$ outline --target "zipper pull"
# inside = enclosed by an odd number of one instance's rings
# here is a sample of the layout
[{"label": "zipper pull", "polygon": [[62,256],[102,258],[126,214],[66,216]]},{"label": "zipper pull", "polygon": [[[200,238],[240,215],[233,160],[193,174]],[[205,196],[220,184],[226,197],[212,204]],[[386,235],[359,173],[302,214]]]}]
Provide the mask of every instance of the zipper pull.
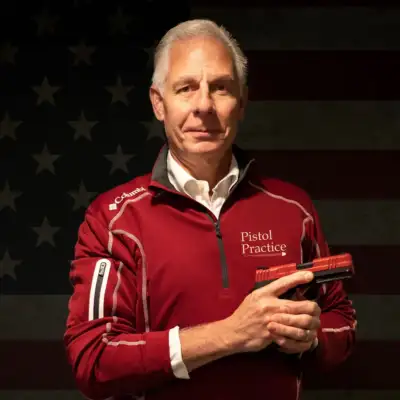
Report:
[{"label": "zipper pull", "polygon": [[218,238],[222,238],[222,236],[220,228],[219,221],[215,222],[215,224],[216,234]]}]

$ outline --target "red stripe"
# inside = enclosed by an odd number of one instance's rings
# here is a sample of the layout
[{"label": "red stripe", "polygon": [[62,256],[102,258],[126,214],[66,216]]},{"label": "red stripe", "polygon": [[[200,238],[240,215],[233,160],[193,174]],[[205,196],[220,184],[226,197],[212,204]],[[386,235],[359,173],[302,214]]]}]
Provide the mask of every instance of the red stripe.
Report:
[{"label": "red stripe", "polygon": [[400,246],[331,246],[331,252],[334,254],[339,254],[346,251],[352,255],[355,268],[355,275],[352,279],[344,281],[344,285],[348,293],[362,295],[399,295],[400,269],[398,259],[400,252]]},{"label": "red stripe", "polygon": [[[307,150],[295,151],[277,151],[255,150],[250,152],[258,161],[262,172],[271,176],[287,180],[300,186],[307,191],[313,199],[400,199],[400,185],[394,183],[398,181],[398,171],[400,171],[400,151],[329,151],[321,150],[311,151]],[[267,136],[264,142],[268,142]]]},{"label": "red stripe", "polygon": [[331,389],[352,390],[377,390],[381,389],[390,390],[399,390],[400,386],[400,381],[398,378],[398,366],[397,362],[400,356],[400,349],[399,342],[359,342],[356,346],[354,353],[344,365],[334,373],[311,375],[304,378],[304,389],[310,389],[327,390]]},{"label": "red stripe", "polygon": [[[0,390],[66,390],[75,388],[70,369],[66,362],[64,349],[60,342],[22,342],[13,341],[1,343],[0,372]],[[398,342],[359,342],[353,357],[339,371],[307,382],[307,388],[317,389],[377,389],[400,390],[400,383],[398,376],[398,368],[396,362],[400,356],[400,347]]]},{"label": "red stripe", "polygon": [[393,6],[394,2],[391,0],[247,0],[246,2],[242,2],[242,0],[191,0],[190,2],[191,8],[200,7],[218,8],[225,7],[228,9],[235,7],[245,8],[256,7],[262,7],[266,8],[271,7],[277,7],[281,8],[286,7],[294,7],[298,8],[308,6],[326,7],[343,6],[374,6],[374,8],[381,6]]},{"label": "red stripe", "polygon": [[249,60],[249,98],[254,101],[271,100],[384,100],[400,99],[400,80],[397,73],[400,69],[400,52],[393,51],[256,51],[247,52]]}]

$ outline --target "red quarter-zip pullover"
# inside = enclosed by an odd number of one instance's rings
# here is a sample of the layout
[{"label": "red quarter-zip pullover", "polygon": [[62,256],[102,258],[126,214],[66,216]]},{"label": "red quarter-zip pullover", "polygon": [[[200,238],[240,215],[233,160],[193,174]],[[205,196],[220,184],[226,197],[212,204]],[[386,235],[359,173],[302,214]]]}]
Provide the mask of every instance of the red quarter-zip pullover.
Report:
[{"label": "red quarter-zip pullover", "polygon": [[355,341],[355,312],[340,282],[325,284],[320,292],[321,321],[318,349],[301,356],[284,354],[272,348],[256,353],[244,353],[224,358],[192,371],[189,380],[176,378],[171,368],[168,335],[170,329],[176,326],[182,328],[224,319],[233,313],[253,287],[256,268],[292,262],[301,263],[329,253],[316,211],[308,195],[298,187],[279,180],[262,177],[257,171],[255,162],[248,162],[242,151],[234,148],[240,169],[239,180],[224,205],[218,219],[205,207],[184,194],[177,192],[168,180],[166,164],[167,149],[163,148],[151,174],[139,177],[100,195],[89,207],[79,232],[75,258],[70,275],[74,290],[70,300],[65,342],[68,357],[79,389],[89,398],[100,399],[111,397],[122,400],[144,395],[146,400],[215,399],[221,400],[264,399],[294,400],[298,398],[302,372],[317,367],[330,368],[340,364],[349,356]]}]

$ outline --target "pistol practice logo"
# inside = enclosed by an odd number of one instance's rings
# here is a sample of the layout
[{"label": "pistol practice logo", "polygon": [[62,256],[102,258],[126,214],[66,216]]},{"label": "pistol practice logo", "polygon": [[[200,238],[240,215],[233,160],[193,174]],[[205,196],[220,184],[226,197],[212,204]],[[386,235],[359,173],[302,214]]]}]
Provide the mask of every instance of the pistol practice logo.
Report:
[{"label": "pistol practice logo", "polygon": [[244,256],[285,256],[287,249],[287,245],[283,243],[275,243],[273,237],[273,233],[271,229],[266,232],[241,232],[241,254]]}]

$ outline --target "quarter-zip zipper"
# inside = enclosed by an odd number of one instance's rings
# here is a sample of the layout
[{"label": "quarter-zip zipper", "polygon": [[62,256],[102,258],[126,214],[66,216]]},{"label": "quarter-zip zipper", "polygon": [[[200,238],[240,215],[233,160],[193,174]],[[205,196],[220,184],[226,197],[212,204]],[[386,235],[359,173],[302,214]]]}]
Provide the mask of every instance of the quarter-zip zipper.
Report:
[{"label": "quarter-zip zipper", "polygon": [[[223,237],[221,232],[220,219],[211,214],[207,208],[207,215],[211,220],[214,225],[218,246],[220,257],[220,261],[222,276],[222,284],[224,289],[229,288],[229,277],[227,259],[223,241]],[[232,188],[221,208],[219,216],[223,210],[226,205],[228,200],[236,188],[244,178],[248,169],[250,165],[254,160],[251,160],[246,167],[241,175],[238,180]]]},{"label": "quarter-zip zipper", "polygon": [[[220,219],[215,217],[206,206],[202,205],[195,200],[189,196],[180,192],[175,189],[170,189],[164,185],[160,186],[156,185],[156,187],[170,193],[184,197],[201,205],[205,209],[205,213],[213,223],[217,240],[220,257],[221,270],[222,274],[222,284],[224,289],[229,288],[229,279],[227,259],[222,236],[220,223]],[[254,160],[253,158],[247,165],[244,169],[243,173],[240,175],[238,180],[232,188],[220,210],[220,216],[228,200],[238,185],[239,185],[246,175],[247,171]]]},{"label": "quarter-zip zipper", "polygon": [[207,212],[207,216],[210,218],[214,225],[218,246],[220,258],[220,262],[222,275],[222,284],[224,289],[228,288],[229,286],[229,280],[228,267],[226,255],[221,231],[220,227],[220,223],[219,219],[215,219],[211,214]]}]

